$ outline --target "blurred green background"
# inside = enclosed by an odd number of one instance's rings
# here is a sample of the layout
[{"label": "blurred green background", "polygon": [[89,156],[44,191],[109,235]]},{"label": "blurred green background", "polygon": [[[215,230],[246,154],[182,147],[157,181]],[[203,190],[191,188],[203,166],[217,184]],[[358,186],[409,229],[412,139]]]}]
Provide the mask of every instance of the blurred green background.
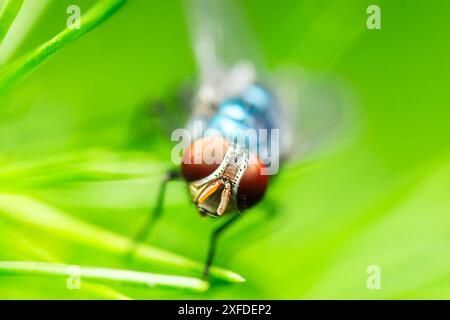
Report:
[{"label": "blurred green background", "polygon": [[[277,214],[269,219],[263,211],[266,202],[246,213],[241,222],[221,238],[216,264],[234,271],[246,278],[246,283],[232,284],[214,281],[205,293],[192,293],[185,290],[146,288],[112,284],[101,290],[84,286],[79,290],[68,290],[62,278],[9,275],[0,275],[0,298],[49,298],[68,299],[125,297],[151,299],[255,299],[363,298],[372,299],[450,298],[450,142],[450,44],[448,40],[450,7],[447,1],[293,1],[243,0],[241,6],[269,69],[286,64],[302,65],[307,71],[330,74],[345,81],[356,97],[354,122],[342,145],[309,165],[292,167],[282,172],[266,196],[277,203]],[[68,47],[0,98],[0,260],[49,261],[80,265],[100,266],[201,277],[200,273],[156,264],[126,261],[122,256],[41,225],[39,219],[45,218],[35,203],[53,207],[74,218],[127,237],[132,235],[144,221],[156,198],[157,186],[166,168],[170,166],[170,145],[155,128],[155,141],[137,151],[130,142],[130,127],[138,109],[152,99],[163,97],[181,82],[195,77],[196,67],[189,39],[183,2],[131,0],[103,25]],[[203,262],[206,253],[208,234],[218,223],[200,218],[190,204],[183,183],[169,185],[165,216],[149,239],[148,244]],[[95,2],[90,0],[52,0],[15,53],[17,57],[47,40],[65,27],[67,6],[76,2],[84,12]],[[366,9],[371,3],[381,6],[382,30],[368,30]],[[369,290],[366,285],[368,265],[378,265],[381,269],[381,290]],[[109,179],[104,173],[126,172]],[[152,123],[156,128],[163,119],[154,119]]]}]

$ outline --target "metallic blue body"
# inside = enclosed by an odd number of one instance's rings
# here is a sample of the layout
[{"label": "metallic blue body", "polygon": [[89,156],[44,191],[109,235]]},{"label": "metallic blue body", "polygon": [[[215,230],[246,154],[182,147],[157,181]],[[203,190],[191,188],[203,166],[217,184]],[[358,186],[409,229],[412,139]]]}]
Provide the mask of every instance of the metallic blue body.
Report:
[{"label": "metallic blue body", "polygon": [[[277,104],[273,95],[263,86],[254,84],[250,86],[244,91],[240,97],[235,98],[223,101],[218,107],[217,113],[208,120],[207,125],[207,129],[213,129],[218,130],[221,135],[230,140],[245,143],[245,147],[258,154],[264,162],[266,157],[260,155],[267,155],[269,151],[270,141],[271,129],[279,129],[278,123],[279,115]],[[256,134],[248,134],[250,128]],[[266,129],[261,132],[260,129]]]}]

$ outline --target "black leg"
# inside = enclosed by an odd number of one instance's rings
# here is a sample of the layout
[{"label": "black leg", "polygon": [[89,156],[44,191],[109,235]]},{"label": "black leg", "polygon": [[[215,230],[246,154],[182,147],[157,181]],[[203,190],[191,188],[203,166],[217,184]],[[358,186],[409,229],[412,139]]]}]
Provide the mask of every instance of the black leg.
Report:
[{"label": "black leg", "polygon": [[151,213],[146,223],[142,227],[136,235],[134,239],[134,243],[138,243],[143,242],[147,239],[150,232],[155,225],[158,220],[162,215],[163,211],[163,206],[166,188],[168,182],[179,179],[180,177],[180,172],[177,170],[173,170],[168,172],[167,172],[162,182],[161,183],[158,195],[156,204]]},{"label": "black leg", "polygon": [[231,218],[213,231],[213,233],[211,234],[208,254],[205,266],[204,272],[204,276],[207,277],[209,276],[209,271],[213,261],[217,244],[218,239],[221,234],[227,229],[236,221],[238,220],[241,215],[241,213],[235,213]]}]

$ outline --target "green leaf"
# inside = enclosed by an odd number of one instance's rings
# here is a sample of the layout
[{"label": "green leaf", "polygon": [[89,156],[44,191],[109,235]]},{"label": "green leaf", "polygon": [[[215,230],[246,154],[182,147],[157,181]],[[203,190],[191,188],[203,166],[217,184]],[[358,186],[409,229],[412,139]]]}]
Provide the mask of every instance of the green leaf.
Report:
[{"label": "green leaf", "polygon": [[9,192],[18,188],[23,188],[53,186],[60,184],[68,184],[78,182],[94,182],[137,179],[152,176],[156,172],[162,172],[167,170],[167,165],[153,160],[149,155],[136,152],[127,152],[120,153],[104,150],[85,150],[49,156],[45,158],[34,159],[26,161],[13,161],[9,159],[4,161],[0,168],[0,191],[4,185]]},{"label": "green leaf", "polygon": [[48,60],[67,45],[74,42],[82,36],[100,25],[115,13],[121,7],[126,3],[126,0],[102,0],[95,5],[90,11],[81,17],[81,29],[65,29],[53,38],[36,49],[15,61],[11,65],[6,67],[6,72],[0,78],[0,93],[5,90],[16,81],[32,72],[38,67]]},{"label": "green leaf", "polygon": [[3,8],[0,13],[0,44],[2,43],[4,38],[9,30],[17,15],[18,14],[23,3],[23,0],[7,0]]},{"label": "green leaf", "polygon": [[82,282],[84,278],[97,281],[113,283],[119,283],[137,285],[144,285],[150,288],[156,287],[179,288],[202,292],[208,289],[208,283],[200,279],[189,277],[167,275],[118,269],[91,267],[81,267],[72,265],[52,263],[32,262],[6,261],[0,261],[0,275],[18,274],[20,275],[24,274],[38,276],[61,276],[70,277],[72,276],[79,277]]}]

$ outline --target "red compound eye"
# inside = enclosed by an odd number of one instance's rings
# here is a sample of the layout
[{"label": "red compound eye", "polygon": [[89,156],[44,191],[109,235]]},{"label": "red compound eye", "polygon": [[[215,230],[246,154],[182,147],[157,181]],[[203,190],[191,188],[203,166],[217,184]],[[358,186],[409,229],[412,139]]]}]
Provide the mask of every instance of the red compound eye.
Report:
[{"label": "red compound eye", "polygon": [[264,168],[264,164],[254,155],[250,155],[249,164],[242,177],[239,184],[237,196],[237,202],[239,210],[242,211],[249,208],[254,205],[262,199],[264,195],[268,185],[268,175],[263,175],[261,170]]},{"label": "red compound eye", "polygon": [[206,137],[195,141],[185,150],[182,161],[181,168],[182,176],[188,181],[195,181],[206,177],[213,173],[218,168],[224,157],[228,148],[229,144],[225,139],[217,136],[213,136],[211,137]]}]

